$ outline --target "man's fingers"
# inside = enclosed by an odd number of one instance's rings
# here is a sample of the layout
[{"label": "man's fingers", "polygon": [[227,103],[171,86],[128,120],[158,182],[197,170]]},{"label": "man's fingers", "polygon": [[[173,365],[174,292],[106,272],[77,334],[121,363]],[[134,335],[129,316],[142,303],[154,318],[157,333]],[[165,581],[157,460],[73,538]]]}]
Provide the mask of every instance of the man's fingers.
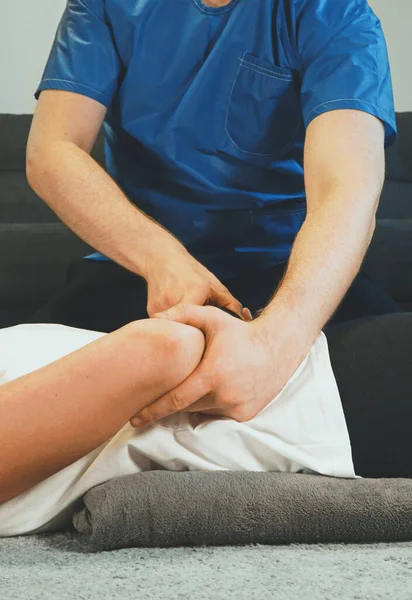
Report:
[{"label": "man's fingers", "polygon": [[138,413],[130,420],[130,424],[134,427],[139,427],[184,410],[189,406],[196,402],[210,392],[210,390],[205,379],[199,374],[194,373],[178,387],[157,400]]},{"label": "man's fingers", "polygon": [[241,317],[243,317],[242,313],[243,307],[241,303],[233,296],[230,293],[227,289],[223,287],[215,290],[211,300],[216,306],[226,308],[230,310]]},{"label": "man's fingers", "polygon": [[191,304],[185,304],[181,303],[161,313],[157,313],[153,316],[156,318],[165,318],[184,324],[192,326],[201,330],[207,334],[214,329],[221,317],[219,313],[215,308],[206,306],[198,306]]},{"label": "man's fingers", "polygon": [[224,308],[228,309],[238,315],[243,319],[247,321],[252,320],[252,316],[249,309],[245,309],[241,303],[236,299],[224,285],[219,282],[219,284],[213,291],[211,298],[211,302],[220,308]]},{"label": "man's fingers", "polygon": [[253,317],[251,311],[247,308],[243,308],[242,312],[243,318],[247,321],[252,321],[253,319]]},{"label": "man's fingers", "polygon": [[[164,318],[195,327],[201,330],[207,335],[213,332],[217,326],[221,323],[222,313],[216,310],[217,307],[201,306],[180,303],[166,311],[153,314],[153,318]],[[242,308],[241,313],[241,318],[245,321],[249,322],[253,320],[253,316],[248,308]],[[233,311],[224,307],[220,307],[222,312],[225,312],[235,317],[237,313],[231,314]]]}]

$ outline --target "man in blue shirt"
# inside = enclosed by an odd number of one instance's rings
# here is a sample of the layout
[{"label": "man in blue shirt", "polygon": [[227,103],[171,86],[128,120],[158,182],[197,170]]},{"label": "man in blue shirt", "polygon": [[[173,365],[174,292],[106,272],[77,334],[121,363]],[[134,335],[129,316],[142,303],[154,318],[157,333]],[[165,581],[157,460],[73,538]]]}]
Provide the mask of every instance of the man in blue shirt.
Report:
[{"label": "man in blue shirt", "polygon": [[[397,139],[390,73],[385,42],[380,23],[365,0],[68,0],[37,95],[38,101],[27,150],[27,175],[32,187],[72,230],[98,251],[70,265],[67,288],[34,316],[33,321],[53,322],[110,332],[130,321],[171,309],[167,316],[203,329],[209,343],[204,362],[215,381],[190,378],[188,386],[174,394],[175,410],[191,405],[242,420],[254,417],[285,385],[325,324],[369,314],[399,311],[399,307],[362,272],[358,273],[375,228],[375,215],[384,179],[384,148]],[[103,122],[105,131],[107,174],[89,155]],[[243,317],[243,323],[210,306],[227,308]]]}]

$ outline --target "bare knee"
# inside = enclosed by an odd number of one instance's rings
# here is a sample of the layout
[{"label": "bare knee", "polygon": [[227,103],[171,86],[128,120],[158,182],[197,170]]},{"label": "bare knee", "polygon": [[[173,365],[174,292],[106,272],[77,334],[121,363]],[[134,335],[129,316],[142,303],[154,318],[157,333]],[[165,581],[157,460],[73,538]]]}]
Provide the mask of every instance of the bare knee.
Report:
[{"label": "bare knee", "polygon": [[164,355],[166,360],[182,373],[184,373],[184,378],[194,371],[200,362],[204,352],[205,346],[205,341],[204,334],[199,330],[193,327],[170,321],[163,320],[163,324],[162,333],[159,340],[159,345]]},{"label": "bare knee", "polygon": [[142,341],[142,335],[149,334],[151,350],[162,365],[162,378],[173,378],[172,386],[177,385],[191,374],[200,363],[205,349],[205,341],[204,334],[196,328],[164,319],[148,319],[131,323],[127,326],[132,331],[132,335],[136,335],[138,340]]}]

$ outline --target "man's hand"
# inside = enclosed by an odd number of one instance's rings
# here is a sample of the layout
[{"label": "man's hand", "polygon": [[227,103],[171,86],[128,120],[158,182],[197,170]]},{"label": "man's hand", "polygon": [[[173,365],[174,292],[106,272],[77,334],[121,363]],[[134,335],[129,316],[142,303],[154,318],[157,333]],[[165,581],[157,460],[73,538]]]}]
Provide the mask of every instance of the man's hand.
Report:
[{"label": "man's hand", "polygon": [[237,314],[245,320],[251,320],[252,316],[218,279],[205,267],[194,258],[178,241],[174,241],[166,248],[162,248],[162,257],[157,256],[148,270],[146,278],[148,285],[148,298],[147,311],[149,316],[153,317],[156,313],[167,310],[179,304],[191,304],[201,306],[208,304],[218,307],[226,308]]},{"label": "man's hand", "polygon": [[295,336],[287,337],[280,322],[276,324],[272,321],[271,330],[267,329],[266,320],[257,319],[251,322],[244,322],[214,307],[201,307],[190,305],[182,305],[168,310],[163,318],[193,326],[203,331],[206,339],[206,350],[202,361],[196,370],[177,388],[151,404],[130,420],[132,426],[139,427],[178,412],[199,412],[207,414],[228,416],[239,422],[247,421],[253,418],[276,397],[286,384],[311,349],[303,348]]}]

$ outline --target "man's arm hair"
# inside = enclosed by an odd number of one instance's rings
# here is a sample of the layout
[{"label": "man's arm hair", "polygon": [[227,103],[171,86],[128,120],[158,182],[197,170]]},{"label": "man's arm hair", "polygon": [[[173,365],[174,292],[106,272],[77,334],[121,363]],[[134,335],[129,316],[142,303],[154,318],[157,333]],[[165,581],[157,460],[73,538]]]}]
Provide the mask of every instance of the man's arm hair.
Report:
[{"label": "man's arm hair", "polygon": [[288,323],[300,341],[306,340],[310,346],[335,312],[360,269],[374,232],[376,224],[376,213],[385,176],[384,125],[380,120],[372,115],[360,110],[342,109],[327,112],[316,117],[307,128],[304,160],[307,213],[305,221],[295,240],[285,275],[272,300],[261,314],[273,319],[274,327],[279,320]]},{"label": "man's arm hair", "polygon": [[179,243],[174,237],[131,203],[116,183],[90,155],[106,114],[106,107],[93,99],[72,92],[57,90],[44,90],[40,96],[34,116],[28,140],[26,173],[29,184],[70,229],[91,246],[129,270],[143,276],[147,273],[156,252],[167,243]]}]

